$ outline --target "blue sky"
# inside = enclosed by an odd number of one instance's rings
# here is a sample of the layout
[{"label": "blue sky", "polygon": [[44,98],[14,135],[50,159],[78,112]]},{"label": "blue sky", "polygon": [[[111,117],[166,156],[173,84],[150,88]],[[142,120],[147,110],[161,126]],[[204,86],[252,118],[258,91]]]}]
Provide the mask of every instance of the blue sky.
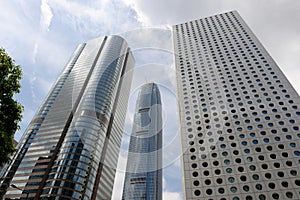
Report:
[{"label": "blue sky", "polygon": [[[164,107],[164,155],[165,159],[164,178],[164,199],[181,199],[181,187],[180,156],[177,123],[177,117],[174,113],[176,109],[175,89],[174,80],[175,75],[174,70],[170,29],[171,25],[232,10],[237,10],[260,40],[281,68],[298,92],[300,92],[300,81],[298,77],[300,73],[300,28],[299,24],[300,18],[300,0],[267,0],[263,1],[255,0],[248,1],[232,0],[192,0],[188,1],[176,0],[153,1],[133,0],[88,0],[84,1],[78,0],[10,0],[0,2],[0,16],[1,22],[0,43],[23,69],[22,89],[20,94],[16,97],[25,107],[21,124],[21,130],[17,132],[15,138],[19,140],[25,129],[47,94],[75,48],[78,44],[93,38],[106,35],[119,34],[127,39],[134,52],[136,59],[136,68],[130,101],[135,102],[138,89],[141,84],[146,81],[154,81],[158,83],[162,92]],[[119,199],[122,188],[128,141],[128,135],[131,129],[130,125],[135,104],[131,102],[126,122],[126,132],[122,148],[116,181],[114,199]]]}]

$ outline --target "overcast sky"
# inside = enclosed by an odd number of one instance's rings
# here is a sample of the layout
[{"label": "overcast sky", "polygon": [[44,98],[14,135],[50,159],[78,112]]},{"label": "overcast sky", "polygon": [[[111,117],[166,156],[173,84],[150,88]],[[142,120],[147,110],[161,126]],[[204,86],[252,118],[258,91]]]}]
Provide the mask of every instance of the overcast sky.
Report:
[{"label": "overcast sky", "polygon": [[[0,5],[0,16],[1,22],[0,43],[22,68],[24,73],[23,75],[21,92],[17,97],[25,108],[21,125],[22,129],[15,134],[18,141],[22,134],[69,58],[76,46],[81,43],[93,38],[113,34],[119,34],[126,38],[133,49],[137,62],[131,98],[131,102],[135,102],[137,92],[140,85],[146,81],[154,81],[159,83],[163,98],[163,103],[168,104],[164,112],[164,144],[166,148],[164,157],[171,158],[165,163],[164,176],[164,199],[181,199],[181,185],[179,151],[175,148],[178,142],[177,121],[176,115],[170,113],[175,106],[174,70],[173,66],[170,25],[204,17],[233,10],[237,10],[283,71],[297,91],[300,92],[300,81],[298,77],[300,73],[300,0],[253,0],[249,1],[233,0],[191,0],[187,1],[175,0],[154,0],[150,1],[144,0],[87,0],[83,1],[77,0],[1,0]],[[128,133],[123,141],[115,188],[114,199],[119,199],[123,181],[123,171],[126,161],[126,150],[128,143]],[[130,133],[130,123],[133,117],[134,107],[131,103],[126,121],[126,130]],[[174,148],[174,154],[166,154]]]}]

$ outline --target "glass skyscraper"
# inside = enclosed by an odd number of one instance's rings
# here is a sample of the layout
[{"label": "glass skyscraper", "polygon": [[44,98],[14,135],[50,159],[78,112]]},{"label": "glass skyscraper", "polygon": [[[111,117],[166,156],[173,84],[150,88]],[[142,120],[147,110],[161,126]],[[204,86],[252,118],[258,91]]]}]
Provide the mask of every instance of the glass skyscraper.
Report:
[{"label": "glass skyscraper", "polygon": [[300,199],[300,101],[299,96],[280,69],[237,12],[233,11],[197,20],[191,21],[173,26],[173,35],[177,84],[177,91],[182,152],[183,190],[184,199],[242,200],[295,199]]},{"label": "glass skyscraper", "polygon": [[141,87],[137,101],[132,132],[130,140],[128,157],[125,178],[122,199],[127,200],[158,200],[162,199],[162,110],[160,93],[158,86],[154,83],[147,83]]},{"label": "glass skyscraper", "polygon": [[94,39],[79,45],[69,61],[43,104],[29,125],[18,146],[18,150],[13,158],[12,162],[2,170],[1,195],[4,199],[25,199],[28,193],[28,199],[75,199],[110,199],[112,191],[124,122],[132,79],[132,69],[134,64],[134,60],[126,41],[118,36],[109,36]]}]

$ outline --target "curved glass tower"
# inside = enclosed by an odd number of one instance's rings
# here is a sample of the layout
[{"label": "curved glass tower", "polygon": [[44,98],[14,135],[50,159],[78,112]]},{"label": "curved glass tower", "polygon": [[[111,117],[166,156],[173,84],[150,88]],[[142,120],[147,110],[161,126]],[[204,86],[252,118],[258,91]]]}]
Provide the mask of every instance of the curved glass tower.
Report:
[{"label": "curved glass tower", "polygon": [[134,123],[130,141],[128,158],[122,199],[127,200],[153,199],[158,200],[162,199],[162,125],[162,110],[160,93],[157,85],[153,83],[149,83],[142,86],[138,97],[134,119]]},{"label": "curved glass tower", "polygon": [[[24,199],[28,194],[28,199],[47,199],[55,197],[61,199],[110,199],[112,191],[126,110],[132,77],[131,69],[134,64],[134,60],[125,40],[117,35],[108,37],[96,38],[78,46],[47,98],[25,132],[18,146],[18,151],[15,155],[10,165],[6,166],[2,173],[4,179],[1,184],[1,196],[6,199]],[[12,184],[19,188],[11,187]]]}]

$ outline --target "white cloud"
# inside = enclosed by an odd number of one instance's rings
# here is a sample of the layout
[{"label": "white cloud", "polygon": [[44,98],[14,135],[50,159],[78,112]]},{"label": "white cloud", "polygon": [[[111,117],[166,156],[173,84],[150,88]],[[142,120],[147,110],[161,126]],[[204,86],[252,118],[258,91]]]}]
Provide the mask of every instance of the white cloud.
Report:
[{"label": "white cloud", "polygon": [[145,26],[149,26],[151,23],[151,19],[149,19],[149,18],[142,10],[142,8],[141,8],[139,3],[137,3],[133,0],[122,0],[126,5],[131,7],[137,14],[136,19],[140,22]]},{"label": "white cloud", "polygon": [[88,3],[85,2],[83,3],[64,0],[52,0],[51,5],[55,10],[55,12],[62,22],[70,26],[81,34],[86,35],[92,35],[95,37],[102,35],[109,34],[115,34],[136,28],[139,26],[135,18],[135,14],[132,9],[121,2],[111,1],[92,1]]},{"label": "white cloud", "polygon": [[32,53],[32,62],[35,63],[36,63],[36,56],[38,52],[38,46],[39,48],[38,41],[36,41],[34,45],[34,47]]},{"label": "white cloud", "polygon": [[36,96],[34,87],[36,79],[37,79],[35,72],[34,71],[32,75],[31,73],[30,81],[28,82],[30,82],[31,96],[33,102],[37,103],[36,100],[37,97]]},{"label": "white cloud", "polygon": [[41,38],[41,34],[42,34],[49,31],[49,29],[53,15],[50,7],[48,3],[48,0],[43,0],[41,1],[40,10],[40,30],[38,34],[35,42],[33,51],[32,56],[32,62],[35,63],[36,63],[36,57],[39,49],[39,45]]},{"label": "white cloud", "polygon": [[113,190],[112,199],[115,200],[120,200],[122,196],[123,188],[124,181],[126,168],[127,160],[127,156],[126,152],[121,152],[119,155],[118,165],[117,168],[114,185]]},{"label": "white cloud", "polygon": [[164,191],[166,187],[166,180],[164,176],[162,177],[163,189]]},{"label": "white cloud", "polygon": [[181,200],[182,198],[180,194],[181,193],[175,192],[163,192],[163,199],[166,200]]},{"label": "white cloud", "polygon": [[50,7],[48,3],[48,0],[42,0],[41,5],[41,11],[40,22],[40,26],[42,31],[49,31],[49,29],[53,15],[53,14]]}]

